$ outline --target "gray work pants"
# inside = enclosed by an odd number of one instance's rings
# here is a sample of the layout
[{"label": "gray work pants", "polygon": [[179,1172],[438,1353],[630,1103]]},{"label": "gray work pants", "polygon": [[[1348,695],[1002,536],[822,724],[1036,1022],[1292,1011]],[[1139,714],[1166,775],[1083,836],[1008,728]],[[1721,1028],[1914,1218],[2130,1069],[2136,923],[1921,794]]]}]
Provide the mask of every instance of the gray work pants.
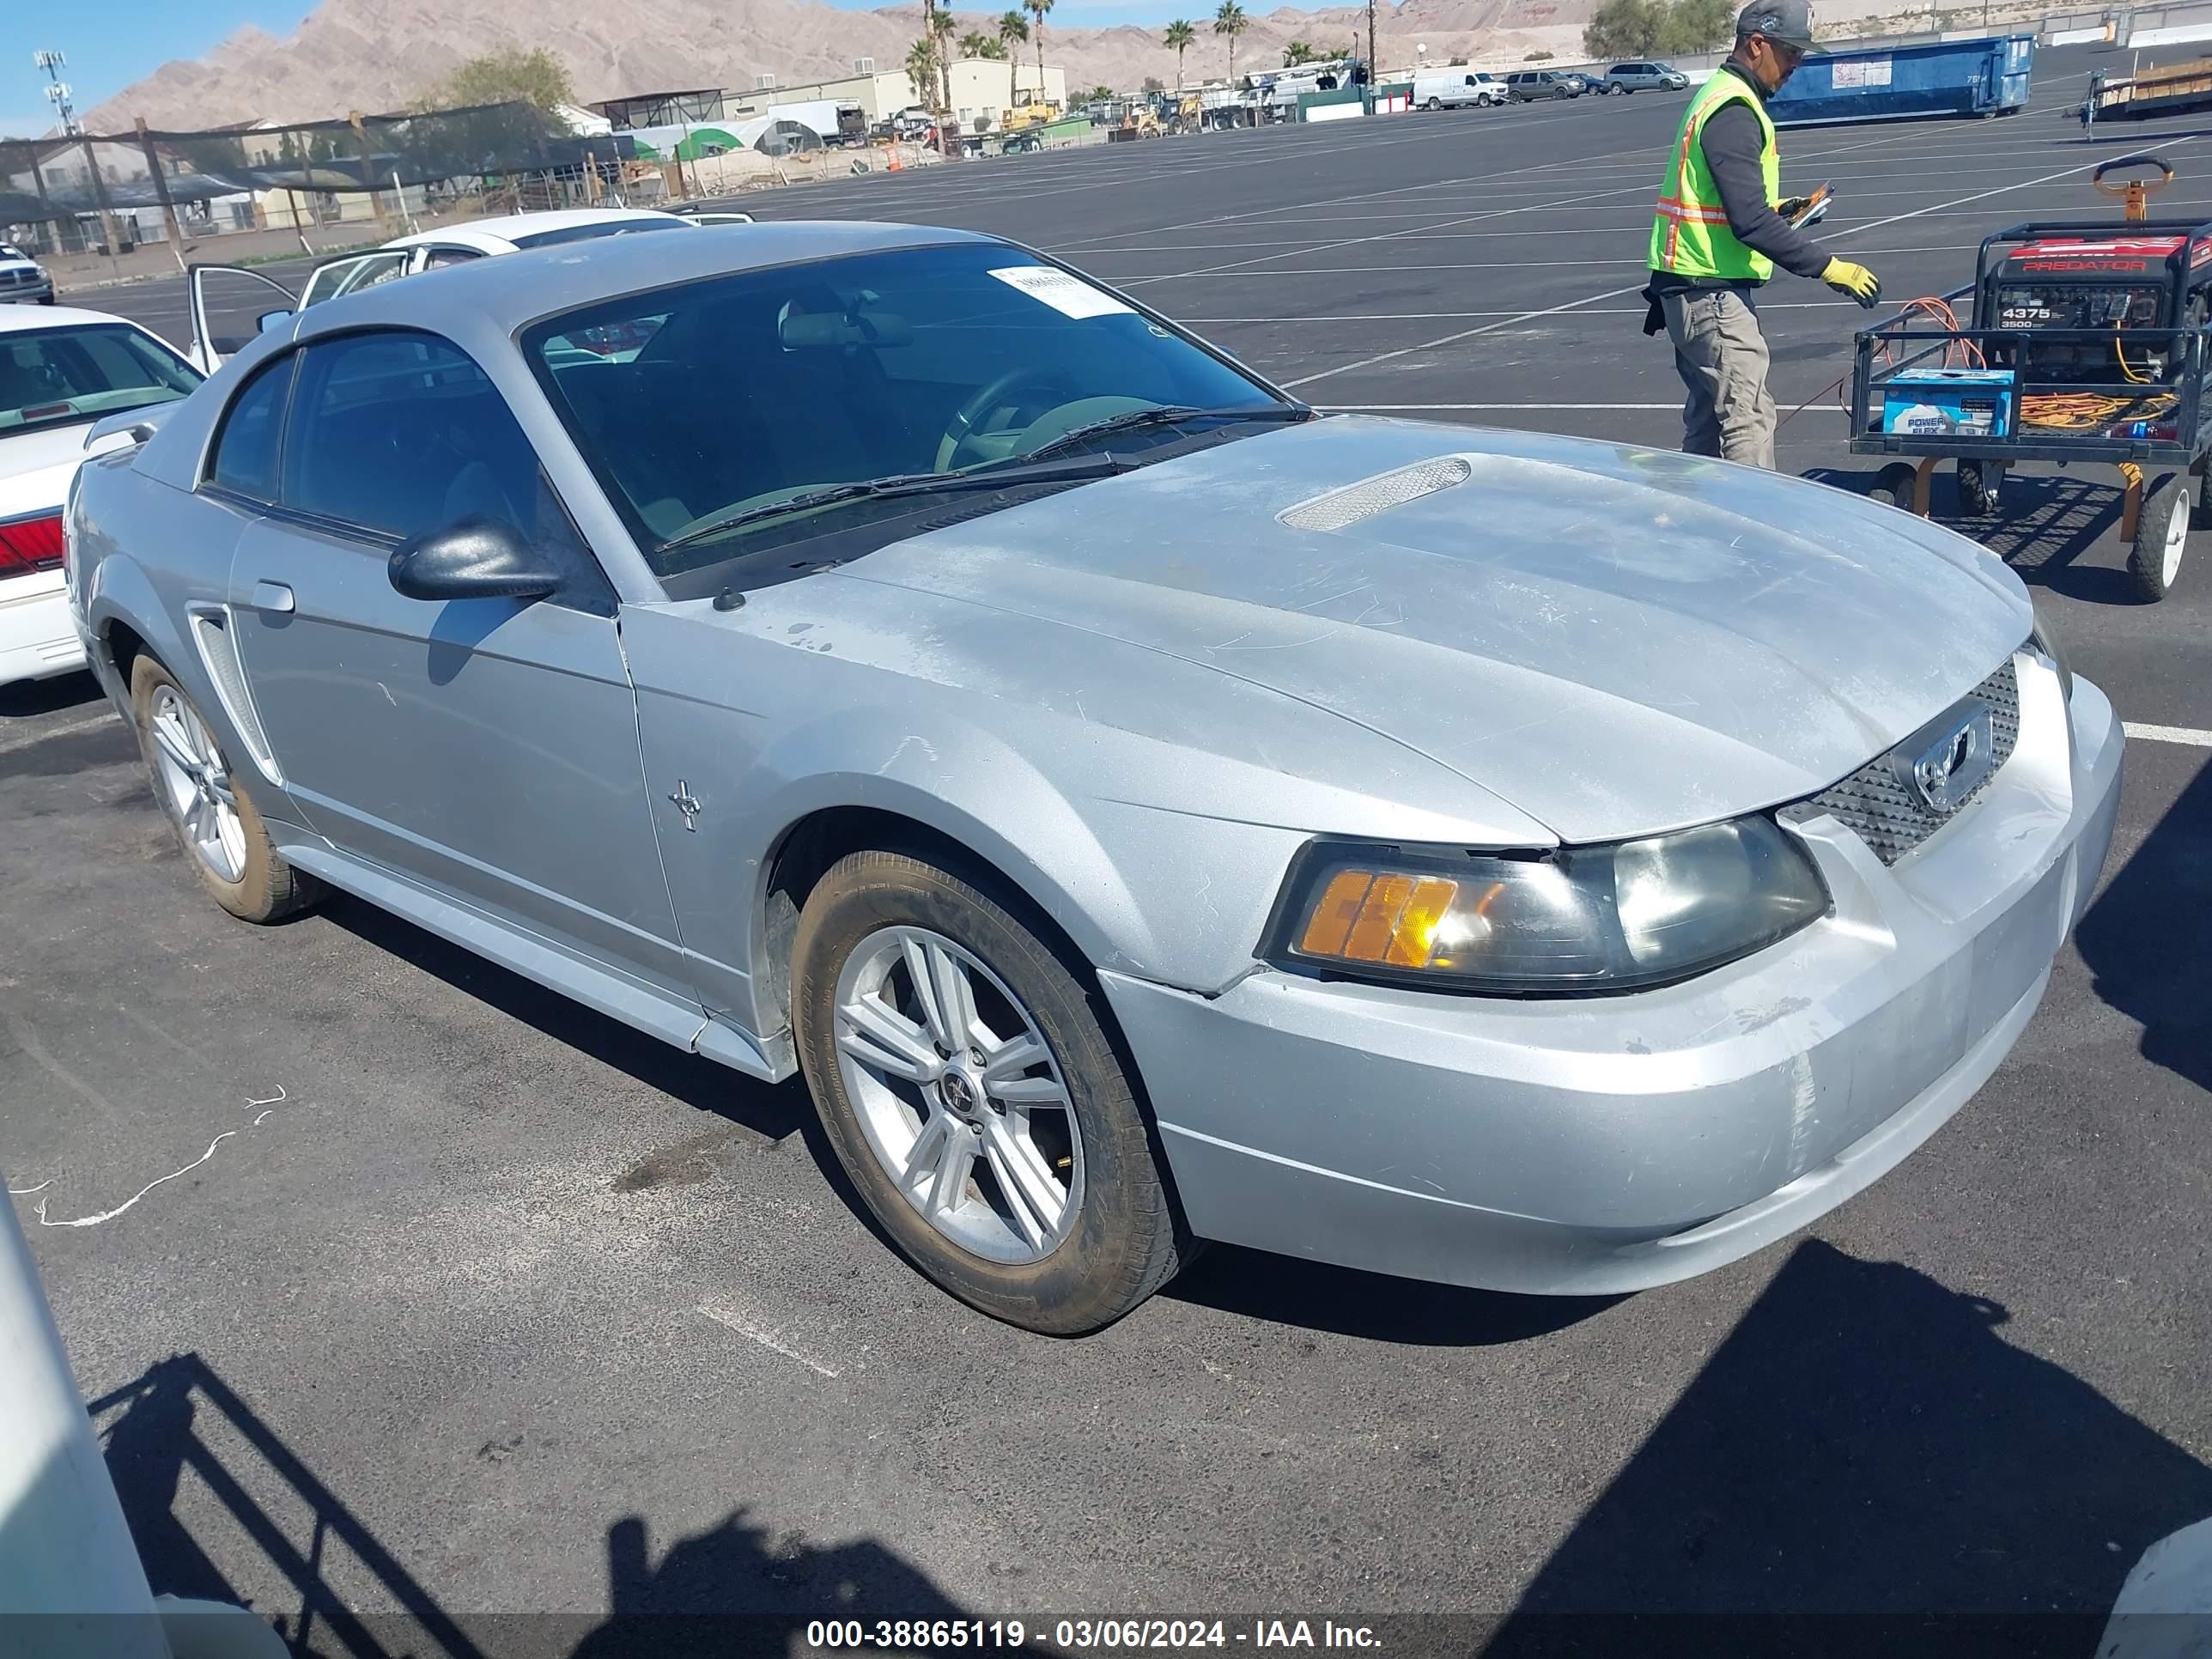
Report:
[{"label": "gray work pants", "polygon": [[1684,451],[1772,470],[1775,466],[1776,407],[1766,386],[1770,355],[1755,313],[1741,294],[1733,289],[1683,290],[1662,296],[1662,308],[1674,350],[1676,368],[1687,392],[1684,410]]}]

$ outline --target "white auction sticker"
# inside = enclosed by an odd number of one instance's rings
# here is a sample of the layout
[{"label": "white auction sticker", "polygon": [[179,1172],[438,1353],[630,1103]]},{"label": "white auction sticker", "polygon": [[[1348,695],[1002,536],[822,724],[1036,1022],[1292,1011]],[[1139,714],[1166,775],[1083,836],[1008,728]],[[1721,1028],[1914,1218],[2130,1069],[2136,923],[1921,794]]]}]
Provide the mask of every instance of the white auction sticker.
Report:
[{"label": "white auction sticker", "polygon": [[1047,266],[993,269],[989,274],[1069,317],[1078,319],[1133,312],[1131,307],[1070,273]]}]

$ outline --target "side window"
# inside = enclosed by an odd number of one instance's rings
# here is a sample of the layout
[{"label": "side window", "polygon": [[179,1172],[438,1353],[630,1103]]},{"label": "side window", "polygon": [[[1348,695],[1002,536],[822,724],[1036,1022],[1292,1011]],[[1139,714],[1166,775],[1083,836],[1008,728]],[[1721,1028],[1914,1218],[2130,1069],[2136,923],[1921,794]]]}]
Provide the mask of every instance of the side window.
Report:
[{"label": "side window", "polygon": [[253,500],[273,502],[277,499],[278,466],[283,418],[297,355],[289,353],[258,369],[234,398],[217,433],[206,482],[219,488]]},{"label": "side window", "polygon": [[452,245],[439,245],[429,249],[423,263],[423,270],[434,270],[471,261],[483,256],[478,250]]},{"label": "side window", "polygon": [[541,489],[536,452],[495,387],[468,356],[445,340],[415,331],[389,331],[346,336],[307,348],[291,410],[284,459],[284,504],[290,508],[402,540],[474,515],[502,519],[537,538],[568,538],[569,533],[549,491]]}]

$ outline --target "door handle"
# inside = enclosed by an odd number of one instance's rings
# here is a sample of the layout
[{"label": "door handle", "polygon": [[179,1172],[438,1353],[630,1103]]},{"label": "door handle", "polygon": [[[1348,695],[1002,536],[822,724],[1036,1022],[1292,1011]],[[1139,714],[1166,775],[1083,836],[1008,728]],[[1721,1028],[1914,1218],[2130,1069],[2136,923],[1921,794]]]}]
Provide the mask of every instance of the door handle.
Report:
[{"label": "door handle", "polygon": [[265,611],[289,614],[295,611],[295,599],[292,589],[288,585],[264,580],[257,581],[252,591],[251,602],[256,609]]}]

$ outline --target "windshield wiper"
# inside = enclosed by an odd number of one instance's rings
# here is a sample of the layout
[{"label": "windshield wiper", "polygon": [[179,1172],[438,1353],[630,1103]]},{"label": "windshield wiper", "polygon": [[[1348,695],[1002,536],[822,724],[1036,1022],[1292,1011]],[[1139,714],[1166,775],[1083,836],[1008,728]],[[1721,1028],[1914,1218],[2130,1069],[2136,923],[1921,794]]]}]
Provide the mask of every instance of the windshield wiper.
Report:
[{"label": "windshield wiper", "polygon": [[1030,485],[1085,482],[1130,470],[1132,462],[1104,455],[1036,466],[1024,465],[959,473],[895,475],[826,487],[772,502],[736,509],[655,546],[657,555],[714,538],[749,523],[856,500],[1012,489]]},{"label": "windshield wiper", "polygon": [[1297,404],[1279,404],[1244,407],[1204,408],[1184,405],[1166,405],[1127,411],[1073,428],[1024,454],[1020,459],[1032,461],[1103,435],[1153,426],[1177,424],[1201,419],[1288,423],[1311,420],[1316,412],[1310,406]]}]

